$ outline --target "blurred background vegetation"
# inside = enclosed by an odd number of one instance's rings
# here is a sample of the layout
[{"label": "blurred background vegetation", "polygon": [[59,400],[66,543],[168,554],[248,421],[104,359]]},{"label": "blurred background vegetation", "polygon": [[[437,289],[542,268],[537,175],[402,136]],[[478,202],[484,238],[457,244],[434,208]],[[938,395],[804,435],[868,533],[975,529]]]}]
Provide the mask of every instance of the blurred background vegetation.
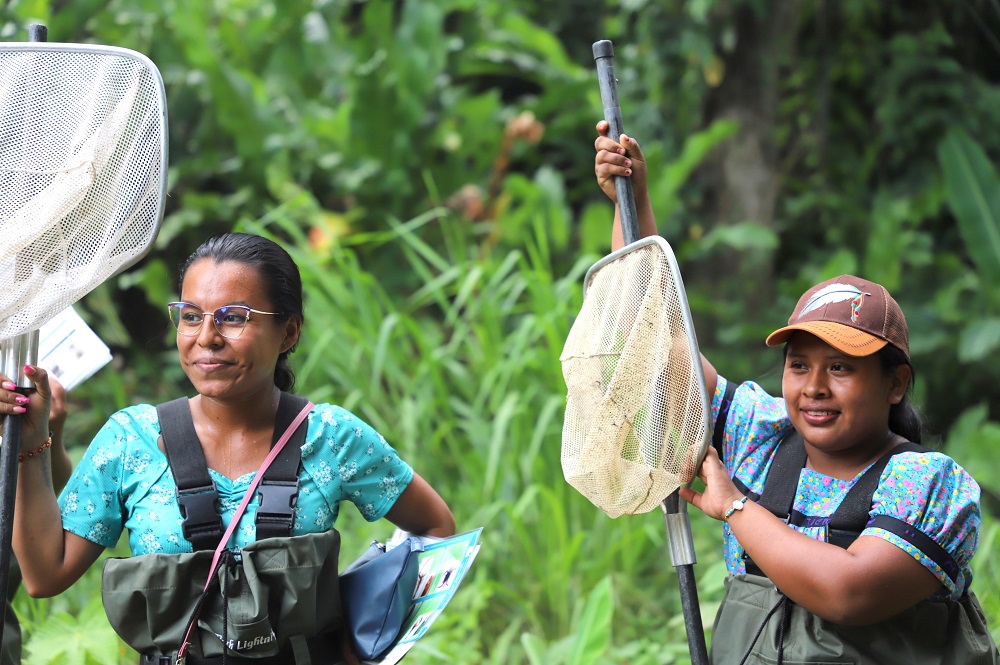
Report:
[{"label": "blurred background vegetation", "polygon": [[[295,357],[301,394],[346,405],[377,427],[449,501],[463,530],[483,525],[484,550],[450,608],[408,658],[417,663],[687,663],[684,625],[659,513],[610,520],[565,484],[558,459],[565,389],[557,356],[582,299],[582,274],[608,249],[612,209],[593,183],[593,129],[602,112],[590,45],[598,39],[613,39],[626,131],[638,138],[650,163],[652,193],[661,233],[676,247],[704,350],[724,375],[779,391],[779,356],[760,341],[786,319],[798,295],[814,281],[843,272],[862,273],[890,288],[908,315],[917,387],[931,440],[966,466],[982,484],[985,515],[974,583],[995,633],[1000,633],[1000,484],[995,472],[1000,431],[1000,183],[995,166],[1000,158],[1000,8],[994,0],[881,2],[877,0],[395,0],[8,0],[0,12],[2,39],[26,42],[28,23],[44,22],[51,41],[98,43],[136,49],[156,62],[167,86],[170,138],[169,199],[157,245],[143,261],[89,295],[77,308],[114,350],[115,362],[72,393],[68,436],[76,456],[111,412],[134,402],[156,403],[191,391],[176,361],[163,303],[176,296],[177,266],[206,236],[236,228],[281,240],[299,262],[307,285],[306,328]],[[15,600],[26,632],[27,663],[134,663],[136,655],[119,643],[102,616],[97,566],[66,595],[47,601]],[[710,628],[724,578],[719,524],[693,514],[703,616]],[[341,523],[346,561],[387,530],[346,510]]]}]

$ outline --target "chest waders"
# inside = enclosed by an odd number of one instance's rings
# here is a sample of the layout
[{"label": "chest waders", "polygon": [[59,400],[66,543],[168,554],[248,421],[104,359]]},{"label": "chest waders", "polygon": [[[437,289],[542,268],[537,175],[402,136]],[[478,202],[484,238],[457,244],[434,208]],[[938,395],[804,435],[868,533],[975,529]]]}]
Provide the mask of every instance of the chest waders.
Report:
[{"label": "chest waders", "polygon": [[[217,507],[217,491],[211,479],[186,398],[156,406],[168,461],[177,485],[177,497],[183,519],[182,532],[196,551],[182,554],[152,554],[106,560],[101,591],[108,620],[123,640],[140,653],[139,665],[174,665],[191,616],[200,610],[185,665],[328,665],[340,662],[341,609],[338,574],[340,536],[336,530],[290,537],[298,491],[301,450],[308,424],[304,421],[264,473],[258,489],[260,502],[256,515],[257,539],[236,554],[226,549],[212,584],[202,592],[212,564],[214,550],[225,533]],[[272,447],[308,400],[282,392],[276,417]]]},{"label": "chest waders", "polygon": [[[713,626],[710,661],[714,665],[790,665],[813,664],[840,665],[1000,665],[1000,658],[975,594],[968,590],[961,599],[938,602],[925,600],[887,620],[864,626],[843,626],[825,620],[799,606],[782,594],[749,557],[744,554],[747,573],[726,577],[725,593]],[[751,491],[736,478],[732,479],[741,491],[787,523],[799,526],[823,527],[830,543],[847,549],[867,526],[876,526],[895,534],[919,549],[955,579],[960,573],[959,567],[937,543],[904,522],[885,516],[869,517],[873,495],[883,470],[895,453],[926,450],[910,441],[899,445],[874,463],[857,481],[831,517],[808,516],[792,509],[800,473],[806,462],[806,452],[800,435],[795,431],[778,445],[761,496]],[[735,386],[732,382],[728,384],[712,441],[722,459],[722,437]]]}]

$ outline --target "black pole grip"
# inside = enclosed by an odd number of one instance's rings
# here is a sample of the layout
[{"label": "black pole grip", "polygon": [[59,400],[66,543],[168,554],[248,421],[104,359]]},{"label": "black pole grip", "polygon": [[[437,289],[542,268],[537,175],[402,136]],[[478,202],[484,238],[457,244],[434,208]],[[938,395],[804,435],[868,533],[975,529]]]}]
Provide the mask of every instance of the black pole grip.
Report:
[{"label": "black pole grip", "polygon": [[29,42],[47,42],[47,36],[48,28],[43,24],[31,24],[28,26]]},{"label": "black pole grip", "polygon": [[675,567],[678,576],[678,580],[682,609],[685,619],[686,631],[692,665],[708,665],[709,661],[702,620],[695,577],[692,565],[688,564]]},{"label": "black pole grip", "polygon": [[[593,51],[596,64],[605,119],[609,125],[608,136],[617,141],[624,132],[621,110],[618,97],[617,86],[613,63],[614,56],[613,43],[609,40],[601,40],[593,44]],[[640,239],[640,235],[632,182],[629,177],[615,176],[615,184],[624,242],[626,246]]]}]

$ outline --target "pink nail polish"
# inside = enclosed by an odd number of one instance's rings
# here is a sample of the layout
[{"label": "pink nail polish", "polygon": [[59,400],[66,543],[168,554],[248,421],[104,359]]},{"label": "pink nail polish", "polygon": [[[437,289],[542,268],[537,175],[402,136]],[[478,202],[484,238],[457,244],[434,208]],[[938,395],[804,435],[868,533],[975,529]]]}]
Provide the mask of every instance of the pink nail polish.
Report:
[{"label": "pink nail polish", "polygon": [[16,414],[22,414],[26,412],[26,408],[22,406],[14,406],[13,408],[12,406],[12,411]]},{"label": "pink nail polish", "polygon": [[625,171],[625,175],[627,176],[631,175],[631,169],[626,169]]},{"label": "pink nail polish", "polygon": [[625,152],[624,148],[620,148],[617,150],[618,154],[625,154]]},{"label": "pink nail polish", "polygon": [[25,374],[29,375],[34,374],[36,370],[35,367],[27,364],[24,366],[24,370]]},{"label": "pink nail polish", "polygon": [[12,382],[6,381],[1,384],[0,385],[3,389],[12,391],[16,389],[16,385]]},{"label": "pink nail polish", "polygon": [[19,395],[15,400],[16,403],[23,406],[24,405],[28,404],[31,400],[27,397],[22,395]]}]

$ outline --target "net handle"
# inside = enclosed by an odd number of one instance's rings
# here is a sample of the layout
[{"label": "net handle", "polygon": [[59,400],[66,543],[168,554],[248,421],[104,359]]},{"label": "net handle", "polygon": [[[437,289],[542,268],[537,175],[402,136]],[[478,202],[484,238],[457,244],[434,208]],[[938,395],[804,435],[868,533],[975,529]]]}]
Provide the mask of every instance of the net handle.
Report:
[{"label": "net handle", "polygon": [[[680,579],[680,592],[692,665],[708,665],[708,656],[693,571],[695,554],[686,503],[679,499],[679,495],[676,490],[662,502],[668,540],[670,544],[672,562]],[[613,65],[614,51],[611,40],[599,40],[592,45],[595,58],[605,118],[609,125],[608,135],[616,140],[624,133],[622,117]],[[625,247],[641,239],[632,181],[629,177],[615,175],[614,179]]]},{"label": "net handle", "polygon": [[[614,70],[614,50],[611,40],[601,40],[593,44],[593,49],[605,118],[609,125],[608,136],[617,141],[624,132],[622,116],[617,88],[617,81]],[[640,239],[640,235],[632,181],[628,176],[614,176],[615,185],[622,228],[624,244],[628,245]]]}]

